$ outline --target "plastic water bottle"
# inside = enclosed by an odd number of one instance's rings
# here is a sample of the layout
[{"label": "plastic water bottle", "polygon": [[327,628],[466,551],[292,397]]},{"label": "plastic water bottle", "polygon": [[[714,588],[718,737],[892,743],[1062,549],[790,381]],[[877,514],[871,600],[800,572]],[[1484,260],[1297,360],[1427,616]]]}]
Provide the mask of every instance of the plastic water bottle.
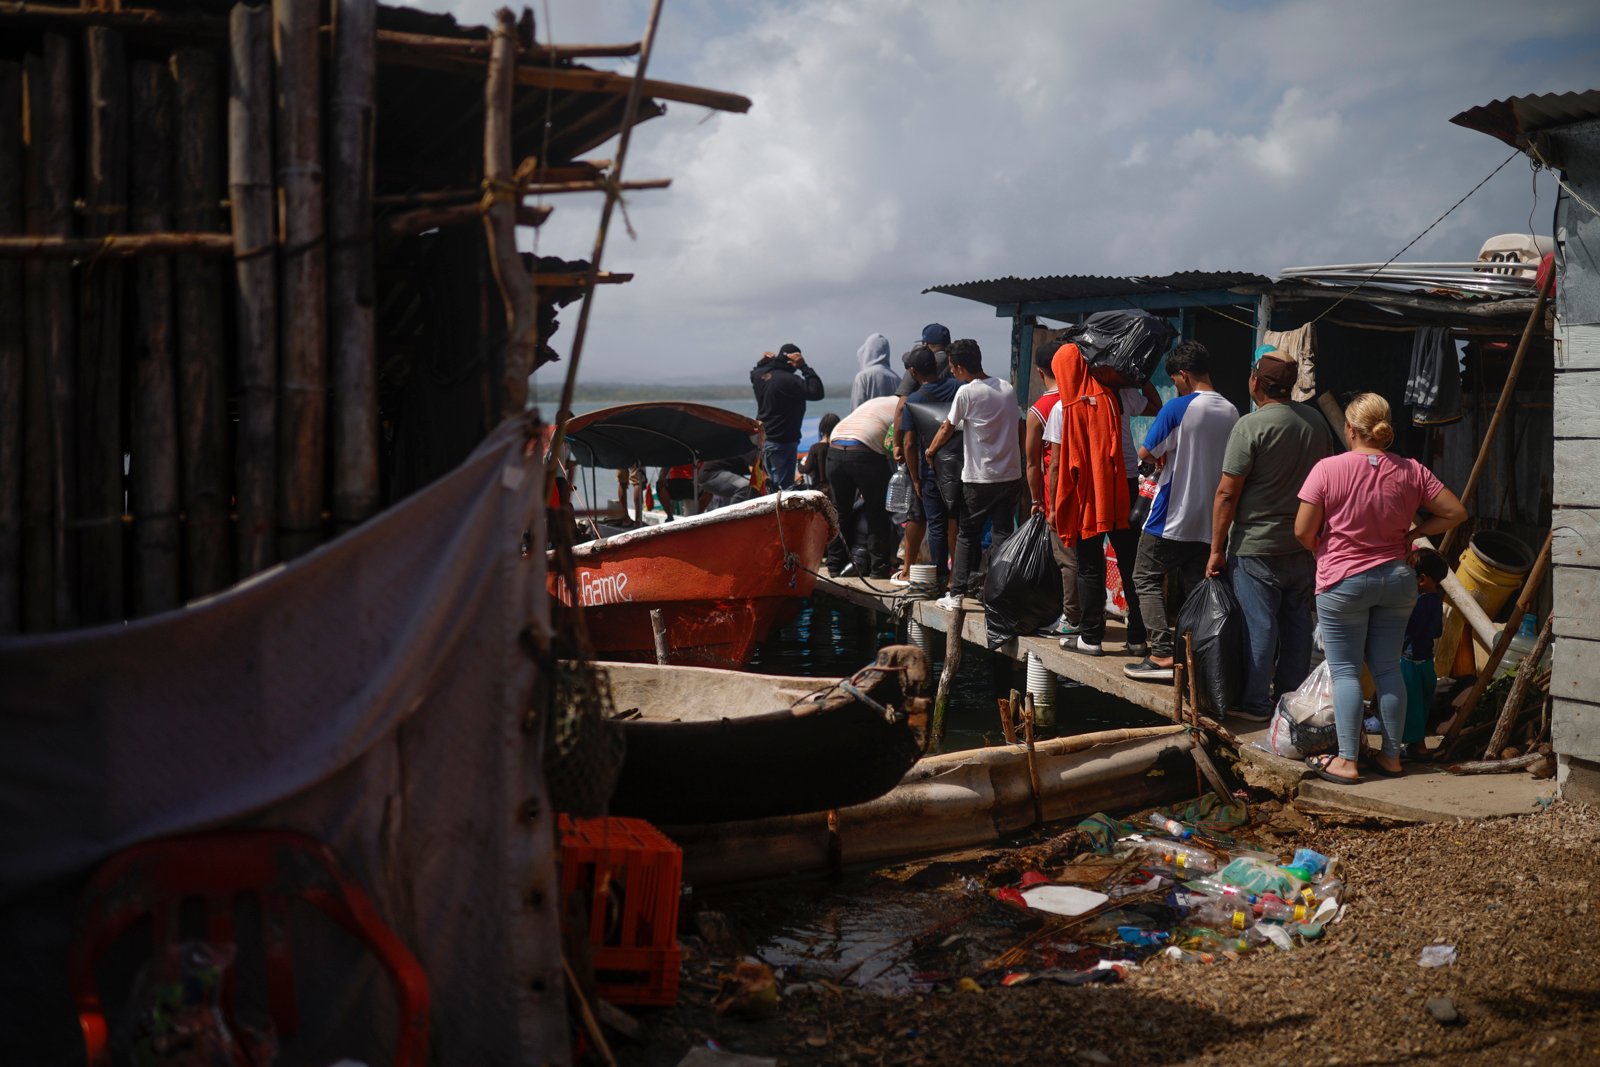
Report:
[{"label": "plastic water bottle", "polygon": [[907,465],[901,462],[897,467],[888,484],[885,503],[887,511],[899,521],[903,521],[910,511],[911,481]]},{"label": "plastic water bottle", "polygon": [[1149,817],[1149,823],[1156,828],[1180,841],[1187,840],[1193,835],[1193,831],[1180,822],[1154,811]]},{"label": "plastic water bottle", "polygon": [[1217,870],[1217,861],[1210,853],[1197,847],[1180,842],[1161,840],[1139,840],[1135,846],[1147,855],[1146,866],[1173,874],[1181,879],[1213,873]]},{"label": "plastic water bottle", "polygon": [[1255,917],[1248,906],[1236,907],[1226,901],[1216,901],[1200,908],[1194,913],[1193,918],[1206,926],[1222,930],[1242,931],[1254,925]]},{"label": "plastic water bottle", "polygon": [[1269,894],[1263,897],[1255,906],[1255,911],[1261,918],[1282,922],[1292,922],[1307,923],[1312,910],[1303,904],[1292,904]]}]

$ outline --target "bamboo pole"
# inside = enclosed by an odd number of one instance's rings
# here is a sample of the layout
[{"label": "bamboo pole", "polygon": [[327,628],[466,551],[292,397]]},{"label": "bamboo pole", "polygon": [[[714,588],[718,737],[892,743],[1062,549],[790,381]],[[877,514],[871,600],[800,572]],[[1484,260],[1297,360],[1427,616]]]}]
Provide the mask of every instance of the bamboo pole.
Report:
[{"label": "bamboo pole", "polygon": [[1494,678],[1496,671],[1519,627],[1523,616],[1530,610],[1533,600],[1542,584],[1550,563],[1553,535],[1553,528],[1547,536],[1517,600],[1499,637],[1480,671],[1472,688],[1458,702],[1458,710],[1436,753],[1436,760],[1448,759],[1463,725],[1480,698]]},{"label": "bamboo pole", "polygon": [[1034,817],[1034,827],[1043,825],[1042,790],[1037,765],[1035,743],[1035,706],[1034,695],[1030,692],[1023,695],[1024,709],[1023,719],[1027,766]]},{"label": "bamboo pole", "polygon": [[[123,620],[123,471],[122,368],[124,271],[120,262],[91,259],[81,273],[78,372],[78,510],[74,524],[77,531],[81,622],[92,624]],[[126,56],[120,32],[93,26],[86,33],[87,72],[85,190],[86,229],[91,237],[103,237],[125,229],[127,212],[128,84]]]},{"label": "bamboo pole", "polygon": [[653,633],[656,662],[659,665],[666,665],[670,663],[669,647],[665,623],[660,609],[650,609],[649,616]]},{"label": "bamboo pole", "polygon": [[[1194,656],[1192,632],[1186,631],[1183,635],[1184,657],[1189,695],[1191,723],[1198,736],[1200,728],[1200,719],[1196,675],[1194,668]],[[1202,779],[1202,772],[1198,761],[1196,761],[1196,791],[1198,795],[1204,792],[1204,783]],[[1225,709],[1217,708],[1219,714],[1223,714]],[[1197,748],[1200,742],[1197,735],[1195,741]]]},{"label": "bamboo pole", "polygon": [[[601,274],[602,259],[611,216],[619,197],[614,184],[622,179],[634,124],[642,98],[646,72],[653,50],[655,35],[662,9],[662,0],[652,0],[638,64],[631,80],[624,109],[615,166],[611,174],[613,186],[608,190],[597,228],[588,275],[588,296],[581,305],[557,413],[557,421],[546,455],[556,457],[562,455],[566,426],[571,416],[574,390],[590,316],[594,303],[593,288]],[[547,478],[553,482],[556,465],[547,462]]]},{"label": "bamboo pole", "polygon": [[326,272],[325,267],[319,19],[317,0],[273,0],[277,153],[281,240],[280,362],[277,484],[278,552],[281,559],[295,559],[321,542],[326,441]]},{"label": "bamboo pole", "polygon": [[1524,769],[1543,759],[1548,758],[1548,752],[1533,751],[1514,758],[1464,762],[1445,765],[1443,769],[1448,773],[1462,775],[1501,773]]},{"label": "bamboo pole", "polygon": [[[1532,337],[1543,322],[1543,311],[1554,283],[1555,271],[1550,271],[1540,287],[1511,364],[1491,419],[1479,447],[1478,453],[1460,498],[1464,507],[1470,508],[1471,501],[1486,466],[1503,417],[1510,404]],[[1459,539],[1466,522],[1453,527],[1446,533],[1440,551],[1448,560]]]},{"label": "bamboo pole", "polygon": [[[22,269],[21,264],[0,261],[0,635],[19,633],[22,626],[22,514],[25,347]],[[23,222],[23,67],[15,61],[0,61],[0,233],[20,232]]]},{"label": "bamboo pole", "polygon": [[999,698],[999,709],[1003,739],[1008,745],[1017,741],[1016,726],[1018,711],[1022,704],[1022,694],[1017,690],[1012,688],[1008,698]]},{"label": "bamboo pole", "polygon": [[[144,615],[172,609],[180,604],[179,464],[173,331],[172,262],[165,257],[139,259],[134,272],[135,335],[130,393],[130,498],[134,524],[132,563],[133,614]],[[134,232],[169,230],[172,192],[172,157],[156,147],[173,144],[172,93],[170,71],[162,64],[141,60],[132,67],[132,126],[130,168],[130,227]]]},{"label": "bamboo pole", "polygon": [[[229,456],[228,363],[222,316],[222,265],[213,260],[187,254],[174,260],[176,307],[181,506],[185,519],[183,536],[184,586],[190,598],[207,595],[232,585],[235,570],[230,535],[231,460]],[[218,73],[213,52],[183,47],[174,52],[171,63],[175,88],[176,163],[174,176],[175,224],[183,230],[212,231],[220,228],[221,175],[223,167],[219,138]]]},{"label": "bamboo pole", "polygon": [[[479,202],[483,196],[481,187],[462,188],[375,195],[372,202],[379,207],[414,207],[447,205]],[[585,160],[563,165],[543,166],[534,158],[524,160],[516,169],[530,173],[534,182],[590,181],[603,177],[612,164],[611,160]]]},{"label": "bamboo pole", "polygon": [[1533,648],[1519,663],[1513,684],[1503,704],[1493,732],[1485,750],[1484,760],[1497,760],[1502,747],[1507,740],[1522,709],[1522,704],[1533,678],[1538,672],[1538,665],[1551,643],[1553,636],[1553,613],[1545,621]]},{"label": "bamboo pole", "polygon": [[527,403],[527,377],[536,365],[539,339],[537,333],[537,294],[534,281],[524,267],[515,242],[517,191],[513,183],[511,129],[516,43],[515,20],[509,9],[498,10],[486,83],[484,159],[487,207],[483,218],[491,265],[502,298],[507,330],[500,414],[503,418],[520,415]]},{"label": "bamboo pole", "polygon": [[963,644],[962,633],[964,622],[964,608],[958,605],[952,613],[946,636],[946,649],[936,692],[932,729],[933,745],[936,749],[942,745],[949,694],[962,657]]},{"label": "bamboo pole", "polygon": [[109,234],[98,237],[20,236],[0,237],[0,259],[77,260],[101,260],[187,253],[216,256],[233,253],[232,238],[229,234],[212,232],[196,233],[157,232],[148,234]]},{"label": "bamboo pole", "polygon": [[376,386],[374,249],[372,228],[373,156],[376,102],[375,26],[377,0],[335,0],[333,83],[331,93],[328,222],[330,240],[329,269],[330,365],[333,472],[332,511],[336,534],[359,524],[377,512],[379,505],[378,423]]},{"label": "bamboo pole", "polygon": [[234,268],[236,321],[238,419],[235,458],[235,479],[237,504],[236,569],[240,578],[260,571],[275,562],[277,414],[277,296],[272,157],[271,18],[269,9],[240,3],[231,11],[229,44],[228,175],[233,248],[238,250]]},{"label": "bamboo pole", "polygon": [[[390,239],[409,237],[435,229],[477,222],[484,217],[484,212],[479,202],[442,207],[427,207],[389,217],[383,223],[385,234]],[[547,220],[553,209],[548,206],[537,206],[518,204],[515,209],[515,224],[519,226],[538,227]]]},{"label": "bamboo pole", "polygon": [[[26,333],[29,350],[24,386],[29,390],[25,453],[28,469],[24,484],[25,538],[25,624],[29,630],[64,629],[77,624],[75,538],[68,538],[69,523],[77,517],[75,447],[75,323],[70,268],[66,263],[29,262],[26,266],[28,315]],[[28,230],[34,234],[69,236],[73,220],[72,201],[74,188],[72,46],[66,37],[47,33],[41,38],[42,54],[26,58],[29,144],[27,172]]]}]

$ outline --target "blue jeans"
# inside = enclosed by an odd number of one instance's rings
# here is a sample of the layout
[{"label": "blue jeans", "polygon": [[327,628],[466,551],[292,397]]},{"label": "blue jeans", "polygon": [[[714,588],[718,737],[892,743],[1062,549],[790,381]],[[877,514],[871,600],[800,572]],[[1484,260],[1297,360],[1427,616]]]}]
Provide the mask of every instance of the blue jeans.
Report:
[{"label": "blue jeans", "polygon": [[1357,760],[1361,748],[1362,712],[1361,672],[1363,660],[1370,669],[1376,686],[1383,731],[1383,754],[1397,759],[1401,751],[1407,700],[1400,665],[1405,630],[1418,595],[1416,574],[1403,560],[1387,562],[1344,579],[1317,596],[1317,611],[1334,690],[1334,706],[1340,758]]},{"label": "blue jeans", "polygon": [[1314,616],[1315,558],[1307,551],[1273,556],[1235,556],[1228,559],[1227,576],[1242,611],[1248,667],[1240,702],[1242,712],[1258,719],[1267,719],[1273,710],[1271,685],[1279,695],[1296,690],[1309,673]]},{"label": "blue jeans", "polygon": [[762,461],[768,480],[767,488],[769,492],[779,489],[789,490],[793,485],[797,462],[797,442],[782,443],[765,442],[763,446]]}]

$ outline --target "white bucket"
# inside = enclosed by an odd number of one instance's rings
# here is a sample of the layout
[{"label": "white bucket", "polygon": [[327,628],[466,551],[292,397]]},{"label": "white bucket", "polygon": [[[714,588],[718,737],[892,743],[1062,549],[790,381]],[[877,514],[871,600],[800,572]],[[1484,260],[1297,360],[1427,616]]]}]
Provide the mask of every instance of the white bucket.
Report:
[{"label": "white bucket", "polygon": [[937,566],[928,562],[928,564],[913,564],[909,571],[909,579],[912,587],[924,586],[931,587],[937,580]]},{"label": "white bucket", "polygon": [[1057,684],[1057,677],[1047,669],[1038,655],[1030,650],[1026,658],[1026,688],[1028,693],[1032,695],[1035,709],[1036,725],[1053,727],[1055,723],[1055,710],[1054,706]]},{"label": "white bucket", "polygon": [[922,651],[928,658],[931,666],[934,655],[934,632],[925,627],[916,618],[908,619],[908,631],[907,638],[910,643]]}]

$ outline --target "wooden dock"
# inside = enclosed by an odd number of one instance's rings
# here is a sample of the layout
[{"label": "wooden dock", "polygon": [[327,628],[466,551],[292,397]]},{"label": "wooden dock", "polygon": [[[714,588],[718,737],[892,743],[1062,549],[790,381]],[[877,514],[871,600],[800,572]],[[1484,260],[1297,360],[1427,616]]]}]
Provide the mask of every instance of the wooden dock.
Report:
[{"label": "wooden dock", "polygon": [[[1308,810],[1400,822],[1426,822],[1511,816],[1532,813],[1556,795],[1555,780],[1538,780],[1522,772],[1484,776],[1453,776],[1434,766],[1417,766],[1398,780],[1372,776],[1356,786],[1329,783],[1310,775],[1302,763],[1276,755],[1265,749],[1266,725],[1230,718],[1226,723],[1240,741],[1241,771],[1251,784],[1275,788]],[[1173,686],[1128,679],[1122,669],[1134,658],[1124,654],[1124,631],[1121,621],[1108,616],[1103,645],[1105,653],[1097,658],[1061,649],[1056,638],[1027,636],[1009,640],[993,651],[1021,664],[1032,651],[1056,676],[1092,688],[1169,719],[1175,711]],[[955,614],[932,601],[908,598],[903,587],[857,578],[818,579],[814,595],[878,614],[904,614],[931,631],[946,635]],[[962,639],[972,644],[986,646],[985,621],[981,601],[964,600]]]}]

